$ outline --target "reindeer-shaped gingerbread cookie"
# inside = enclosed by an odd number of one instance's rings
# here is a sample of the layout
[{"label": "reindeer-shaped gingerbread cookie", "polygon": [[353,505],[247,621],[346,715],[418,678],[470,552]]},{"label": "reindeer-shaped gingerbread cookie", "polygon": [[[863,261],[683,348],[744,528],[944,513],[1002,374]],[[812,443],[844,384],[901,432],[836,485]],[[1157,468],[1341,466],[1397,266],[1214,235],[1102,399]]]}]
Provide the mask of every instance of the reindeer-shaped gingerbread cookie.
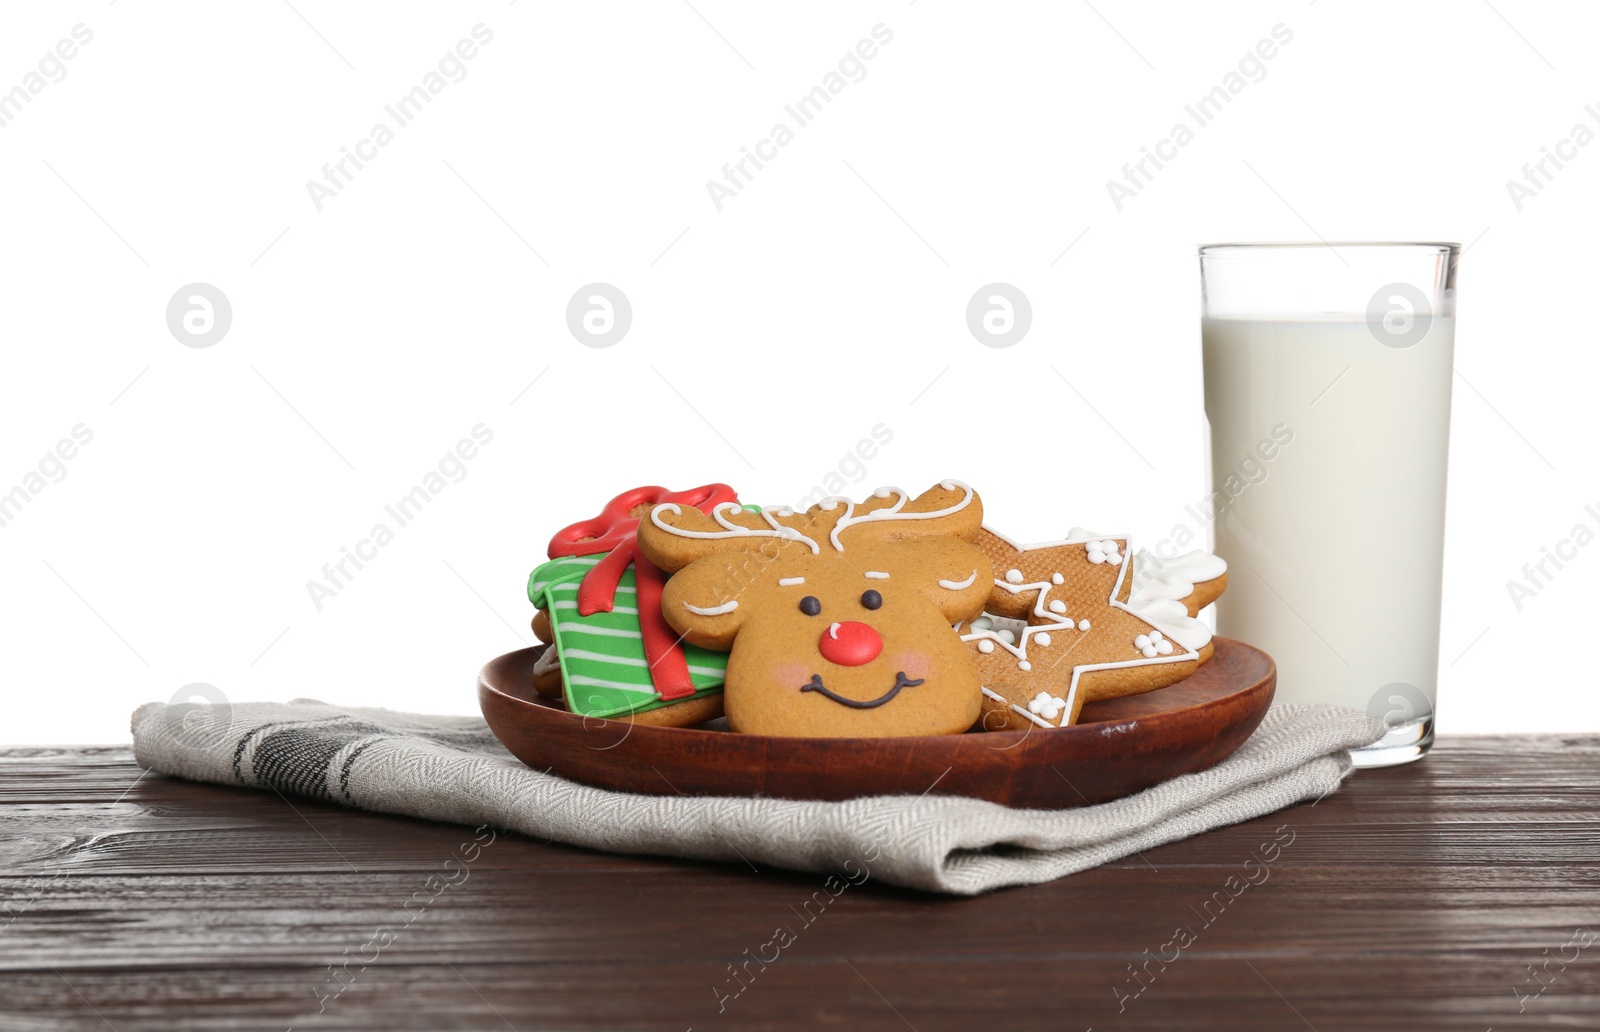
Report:
[{"label": "reindeer-shaped gingerbread cookie", "polygon": [[946,481],[914,498],[896,488],[881,488],[862,504],[832,497],[801,513],[781,506],[757,513],[728,502],[708,513],[668,503],[655,506],[640,523],[637,542],[644,556],[671,575],[663,594],[662,611],[669,624],[694,646],[730,652],[725,683],[725,711],[732,730],[743,733],[827,737],[899,736],[964,732],[977,720],[982,698],[976,664],[951,625],[979,615],[992,587],[991,561],[971,541],[982,525],[982,501],[965,483]]}]

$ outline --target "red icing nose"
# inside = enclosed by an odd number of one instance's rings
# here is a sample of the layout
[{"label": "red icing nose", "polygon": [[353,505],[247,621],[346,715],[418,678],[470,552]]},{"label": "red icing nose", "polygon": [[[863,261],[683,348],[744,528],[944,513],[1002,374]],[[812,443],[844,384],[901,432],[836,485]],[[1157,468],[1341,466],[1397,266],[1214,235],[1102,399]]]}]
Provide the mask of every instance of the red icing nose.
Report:
[{"label": "red icing nose", "polygon": [[824,658],[833,663],[845,666],[855,666],[868,663],[879,655],[883,648],[883,640],[877,631],[869,625],[854,621],[845,621],[832,624],[820,637],[819,648]]}]

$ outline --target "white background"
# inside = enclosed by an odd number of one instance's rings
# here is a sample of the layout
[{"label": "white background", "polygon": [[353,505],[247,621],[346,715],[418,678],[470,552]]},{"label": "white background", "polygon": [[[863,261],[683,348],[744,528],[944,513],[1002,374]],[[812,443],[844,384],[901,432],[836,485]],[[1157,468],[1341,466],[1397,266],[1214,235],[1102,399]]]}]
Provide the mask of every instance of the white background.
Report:
[{"label": "white background", "polygon": [[[473,676],[483,660],[531,641],[524,581],[552,532],[636,483],[732,482],[750,502],[797,502],[879,422],[894,436],[850,491],[962,477],[982,491],[993,523],[1025,539],[1056,535],[1075,523],[1163,538],[1204,491],[1196,243],[1237,239],[1375,238],[1461,241],[1460,301],[1439,719],[1443,733],[1600,729],[1591,660],[1600,547],[1588,547],[1518,612],[1506,585],[1600,506],[1593,449],[1596,372],[1593,239],[1600,146],[1588,146],[1518,211],[1505,186],[1600,106],[1596,11],[1570,6],[1471,3],[1239,3],[1227,5],[861,3],[775,7],[702,0],[617,6],[473,3],[426,10],[301,2],[245,5],[69,4],[8,9],[0,36],[0,90],[16,86],[80,22],[94,37],[0,132],[4,375],[0,379],[0,493],[16,486],[77,423],[94,438],[0,533],[2,742],[125,742],[131,709],[204,681],[235,701],[306,696],[423,711],[474,712]],[[1293,41],[1119,213],[1105,188],[1281,23]],[[319,612],[306,589],[480,422],[494,441]],[[881,22],[893,35],[854,82],[718,212],[706,189]],[[318,212],[306,190],[480,22],[494,33],[467,68]],[[980,347],[964,323],[968,298],[992,281],[1013,283],[1032,299],[1033,326],[1014,348]],[[635,321],[616,347],[581,347],[566,327],[567,299],[594,280],[626,291]],[[182,347],[164,320],[169,297],[196,280],[226,292],[234,322],[215,347]]]}]

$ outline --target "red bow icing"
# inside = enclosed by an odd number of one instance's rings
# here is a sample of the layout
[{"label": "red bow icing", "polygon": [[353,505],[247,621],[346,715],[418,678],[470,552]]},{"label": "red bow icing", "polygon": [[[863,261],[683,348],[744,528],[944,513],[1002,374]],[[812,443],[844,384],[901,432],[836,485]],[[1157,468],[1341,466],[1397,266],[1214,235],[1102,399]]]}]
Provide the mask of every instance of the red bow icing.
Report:
[{"label": "red bow icing", "polygon": [[661,597],[667,576],[646,558],[638,554],[636,533],[642,509],[654,504],[673,503],[705,509],[737,500],[735,490],[726,484],[711,484],[678,493],[654,485],[628,490],[609,501],[597,517],[564,527],[551,540],[547,551],[550,559],[608,553],[580,581],[577,603],[578,614],[584,616],[613,611],[617,587],[629,564],[634,567],[640,630],[652,681],[661,699],[674,700],[694,695],[685,653],[661,611]]}]

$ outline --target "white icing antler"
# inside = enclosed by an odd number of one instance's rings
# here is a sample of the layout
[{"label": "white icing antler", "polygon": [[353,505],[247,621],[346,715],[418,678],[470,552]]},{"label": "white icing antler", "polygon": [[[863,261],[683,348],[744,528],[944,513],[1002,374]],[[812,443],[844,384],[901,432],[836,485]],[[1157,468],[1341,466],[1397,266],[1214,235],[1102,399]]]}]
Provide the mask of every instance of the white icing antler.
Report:
[{"label": "white icing antler", "polygon": [[[874,497],[885,498],[892,494],[897,496],[895,502],[889,506],[869,511],[859,516],[855,516],[853,503],[849,503],[846,513],[838,520],[830,533],[830,542],[836,550],[843,551],[844,547],[839,539],[839,534],[848,527],[870,522],[932,519],[951,515],[961,511],[971,504],[975,494],[972,488],[961,481],[945,480],[939,486],[946,490],[961,489],[965,493],[961,500],[946,508],[924,512],[902,512],[910,497],[906,491],[896,487],[879,488],[874,493]],[[824,502],[824,508],[832,508]]]},{"label": "white icing antler", "polygon": [[724,502],[714,507],[709,514],[724,530],[716,531],[693,531],[662,522],[661,514],[669,509],[675,515],[681,515],[682,509],[677,503],[662,503],[652,508],[648,516],[652,524],[666,533],[685,538],[706,539],[727,539],[743,537],[769,537],[802,542],[809,546],[814,555],[821,550],[817,543],[797,530],[777,523],[771,514],[763,512],[762,516],[773,529],[767,530],[746,528],[733,523],[723,514],[728,510],[743,510],[736,502]]}]

